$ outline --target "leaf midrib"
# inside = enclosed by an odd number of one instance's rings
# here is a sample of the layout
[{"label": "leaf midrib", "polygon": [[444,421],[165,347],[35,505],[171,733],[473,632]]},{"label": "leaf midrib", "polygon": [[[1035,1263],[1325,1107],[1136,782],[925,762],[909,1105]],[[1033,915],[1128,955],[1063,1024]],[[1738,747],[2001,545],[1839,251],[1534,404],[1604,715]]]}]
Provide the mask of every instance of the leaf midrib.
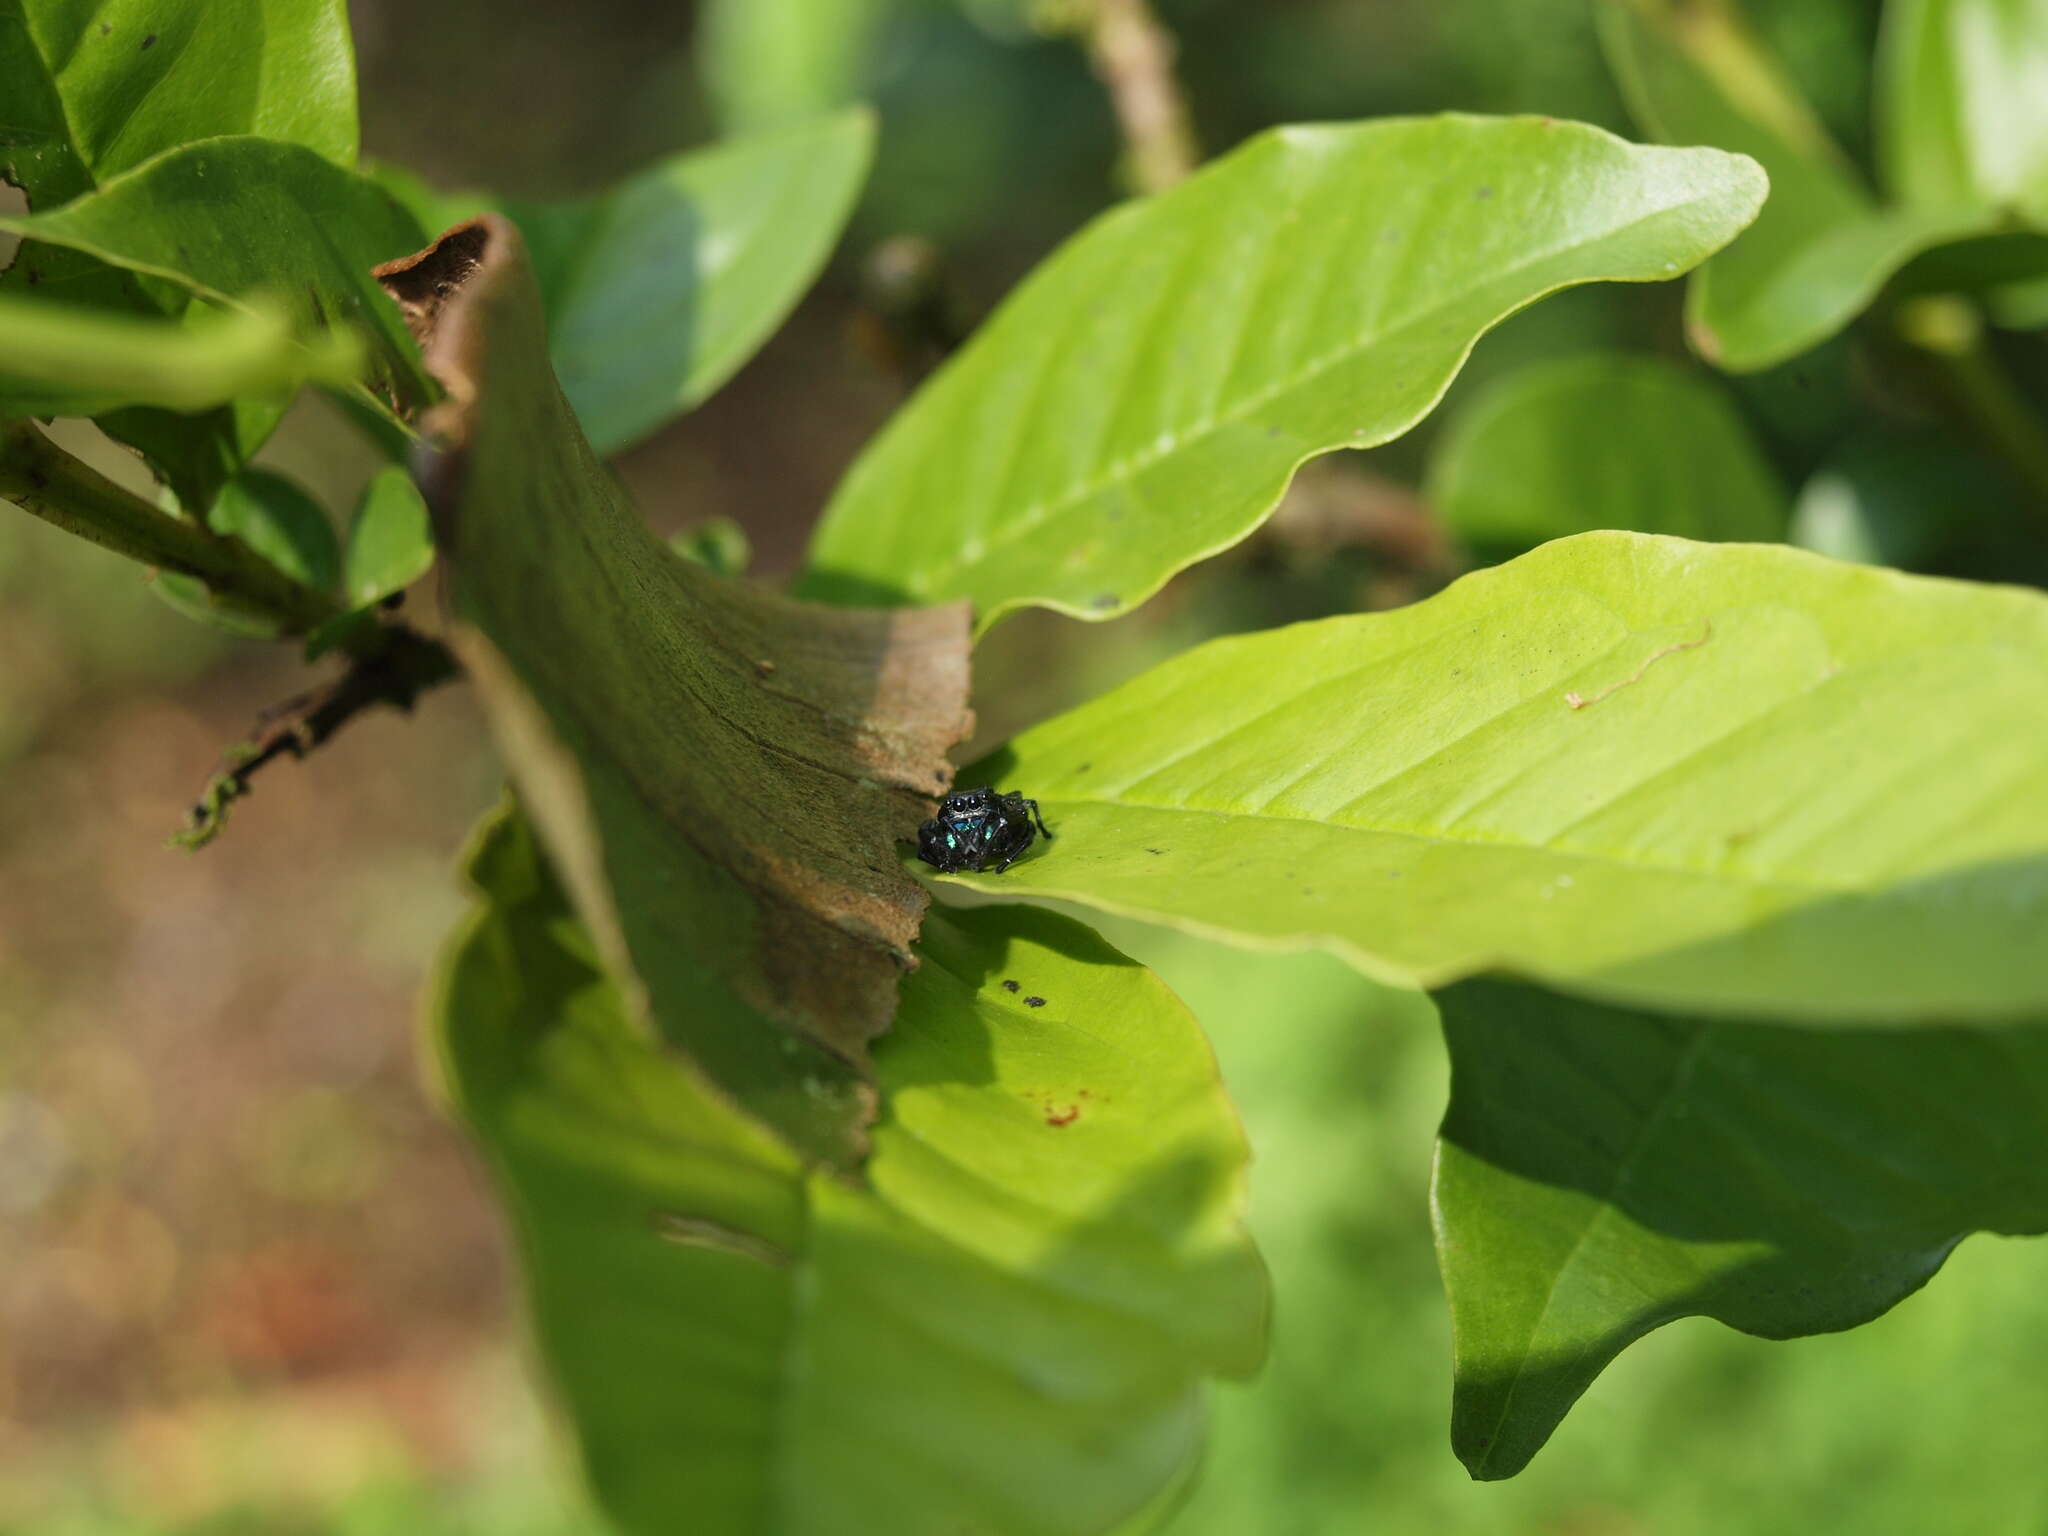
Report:
[{"label": "leaf midrib", "polygon": [[[1679,875],[1764,891],[1772,890],[1817,897],[1868,894],[1885,889],[1847,880],[1827,881],[1812,877],[1755,875],[1708,868],[1675,860],[1657,860],[1606,849],[1581,849],[1505,838],[1492,838],[1434,828],[1340,821],[1311,815],[1258,809],[1227,809],[1129,797],[1075,795],[1054,791],[1041,793],[1047,804],[1092,804],[1117,809],[1135,809],[1211,816],[1225,819],[1246,818],[1313,825],[1347,833],[1424,841],[1452,846],[1520,849],[1534,854],[1614,865],[1628,870]],[[1939,870],[1916,872],[1931,875]]]}]

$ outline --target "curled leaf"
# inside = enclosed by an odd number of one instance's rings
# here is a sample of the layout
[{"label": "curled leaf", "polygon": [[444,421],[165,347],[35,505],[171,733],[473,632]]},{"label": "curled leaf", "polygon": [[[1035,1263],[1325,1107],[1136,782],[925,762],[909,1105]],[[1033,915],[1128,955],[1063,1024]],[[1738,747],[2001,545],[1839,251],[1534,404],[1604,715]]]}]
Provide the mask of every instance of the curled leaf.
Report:
[{"label": "curled leaf", "polygon": [[895,851],[952,781],[945,750],[967,731],[967,615],[964,607],[867,613],[814,607],[715,574],[676,555],[649,532],[584,440],[550,370],[539,296],[516,227],[488,214],[379,274],[412,325],[449,400],[425,421],[432,446],[420,462],[459,652],[476,680],[516,782],[603,956],[662,1035],[691,1055],[712,1081],[807,1155],[850,1165],[871,1107],[863,1047],[888,1024],[926,900]]}]

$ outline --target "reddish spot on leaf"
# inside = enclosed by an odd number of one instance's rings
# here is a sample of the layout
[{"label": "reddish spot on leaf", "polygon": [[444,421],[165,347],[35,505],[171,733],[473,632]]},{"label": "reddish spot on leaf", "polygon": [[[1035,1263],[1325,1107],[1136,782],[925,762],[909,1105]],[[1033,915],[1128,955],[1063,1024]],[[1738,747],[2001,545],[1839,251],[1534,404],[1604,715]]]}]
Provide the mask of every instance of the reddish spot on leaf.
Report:
[{"label": "reddish spot on leaf", "polygon": [[1081,1111],[1077,1103],[1058,1108],[1048,1103],[1045,1112],[1045,1120],[1048,1125],[1057,1128],[1065,1127],[1077,1119]]}]

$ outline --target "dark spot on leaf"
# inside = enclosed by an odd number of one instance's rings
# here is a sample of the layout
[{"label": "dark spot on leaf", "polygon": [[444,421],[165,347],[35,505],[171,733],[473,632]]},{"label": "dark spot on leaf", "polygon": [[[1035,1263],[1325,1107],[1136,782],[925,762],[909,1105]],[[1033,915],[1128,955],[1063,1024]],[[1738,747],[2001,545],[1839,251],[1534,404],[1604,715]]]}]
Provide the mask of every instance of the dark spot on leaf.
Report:
[{"label": "dark spot on leaf", "polygon": [[152,33],[145,36],[140,46],[141,51],[145,51],[154,46],[157,40],[157,35]]},{"label": "dark spot on leaf", "polygon": [[1013,979],[1006,979],[1005,978],[1001,984],[1005,990],[1012,993],[1017,993],[1020,989],[1020,983]]},{"label": "dark spot on leaf", "polygon": [[1092,762],[1081,764],[1075,771],[1076,775],[1084,774],[1092,769]]},{"label": "dark spot on leaf", "polygon": [[31,267],[26,269],[26,278],[29,285],[34,286],[41,282],[41,274],[39,269]]},{"label": "dark spot on leaf", "polygon": [[1045,1006],[1047,1000],[1041,996],[1026,996],[1023,1001],[1027,1007],[1038,1008]]},{"label": "dark spot on leaf", "polygon": [[1490,185],[1483,185],[1475,189],[1473,196],[1475,200],[1480,201],[1490,200],[1494,195],[1494,188]]},{"label": "dark spot on leaf", "polygon": [[1118,606],[1120,599],[1116,594],[1101,594],[1092,600],[1092,606],[1099,611],[1107,611]]},{"label": "dark spot on leaf", "polygon": [[111,35],[112,29],[110,25],[104,22],[99,25],[99,32],[101,36],[107,36]]},{"label": "dark spot on leaf", "polygon": [[38,490],[46,489],[49,483],[48,476],[41,469],[30,469],[29,474],[30,483]]},{"label": "dark spot on leaf", "polygon": [[1048,1125],[1054,1127],[1063,1127],[1071,1123],[1079,1117],[1080,1109],[1078,1105],[1069,1105],[1056,1110],[1051,1104],[1047,1104],[1045,1111],[1045,1120]]},{"label": "dark spot on leaf", "polygon": [[1165,850],[1150,847],[1146,847],[1145,851],[1149,854],[1157,856],[1165,854]]}]

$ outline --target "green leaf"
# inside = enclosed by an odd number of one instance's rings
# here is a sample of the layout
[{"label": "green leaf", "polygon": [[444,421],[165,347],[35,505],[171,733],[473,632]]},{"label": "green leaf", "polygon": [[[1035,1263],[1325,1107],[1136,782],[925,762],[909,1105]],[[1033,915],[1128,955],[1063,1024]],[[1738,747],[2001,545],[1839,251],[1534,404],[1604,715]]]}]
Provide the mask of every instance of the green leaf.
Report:
[{"label": "green leaf", "polygon": [[685,1061],[646,1037],[518,820],[499,818],[477,848],[471,876],[486,897],[447,956],[432,1017],[450,1097],[485,1149],[519,1224],[537,1332],[600,1502],[626,1532],[672,1532],[680,1509],[702,1530],[784,1536],[863,1529],[932,1536],[964,1530],[1051,1536],[1104,1530],[1173,1481],[1199,1452],[1202,1376],[1256,1365],[1265,1319],[1263,1274],[1239,1227],[1246,1152],[1195,1022],[1161,983],[1067,919],[1008,910],[933,916],[895,1028],[875,1053],[886,1106],[863,1188],[805,1167],[726,1103]]},{"label": "green leaf", "polygon": [[1439,995],[1454,1071],[1434,1190],[1439,1252],[1452,1311],[1457,1374],[1453,1443],[1475,1477],[1505,1477],[1519,1471],[1601,1369],[1627,1344],[1672,1319],[1701,1314],[1769,1339],[1840,1330],[1867,1322],[1925,1283],[1969,1232],[2038,1233],[2048,1228],[2048,1029],[2036,1028],[1821,1032],[1632,1013],[1509,983],[1473,980]]},{"label": "green leaf", "polygon": [[476,192],[439,194],[402,169],[378,167],[377,179],[433,230],[489,210],[511,217],[524,235],[547,313],[554,365],[587,439],[602,454],[617,453],[714,393],[768,339],[820,272],[851,212],[872,156],[875,123],[868,112],[848,112],[670,157],[629,178],[591,202],[523,205]]},{"label": "green leaf", "polygon": [[1733,0],[1599,0],[1602,35],[1611,65],[1637,121],[1662,140],[1681,143],[1711,143],[1751,155],[1770,174],[1771,195],[1751,230],[1694,276],[1687,295],[1688,330],[1695,346],[1707,359],[1734,372],[1754,371],[1795,356],[1837,332],[1872,302],[1887,280],[1916,255],[1946,243],[1990,231],[1993,222],[1977,207],[1883,208],[1876,203],[1802,97],[1745,26]]},{"label": "green leaf", "polygon": [[366,608],[409,586],[431,568],[435,556],[426,505],[409,473],[401,466],[388,466],[374,476],[362,494],[351,522],[343,568],[343,590],[349,602]]},{"label": "green leaf", "polygon": [[489,215],[385,279],[404,303],[440,302],[428,355],[451,401],[424,425],[444,450],[421,470],[453,619],[450,641],[468,667],[516,781],[604,955],[658,1030],[744,1108],[812,1157],[856,1163],[872,1098],[864,1081],[865,1041],[886,1027],[926,898],[897,856],[951,776],[944,751],[966,731],[966,615],[958,609],[864,614],[808,607],[675,556],[648,529],[578,432],[549,370],[539,298],[514,227]]},{"label": "green leaf", "polygon": [[1597,353],[1558,358],[1522,369],[1492,384],[1457,416],[1432,457],[1428,497],[1440,517],[1468,546],[1492,559],[1514,554],[1551,539],[1597,529],[1628,529],[1708,540],[1773,540],[1784,536],[1787,496],[1737,411],[1722,390],[1696,372],[1647,355]]},{"label": "green leaf", "polygon": [[1886,11],[1879,75],[1881,85],[1880,140],[1887,180],[1900,202],[1919,207],[1996,209],[2014,214],[2048,228],[2048,95],[2040,86],[2048,64],[2048,5],[2041,0],[1892,0]]},{"label": "green leaf", "polygon": [[1668,279],[1720,247],[1756,213],[1765,185],[1752,164],[1715,151],[1635,148],[1592,128],[1545,119],[1440,118],[1268,132],[1166,194],[1106,214],[1044,264],[975,338],[893,421],[844,482],[818,533],[807,590],[824,596],[972,599],[984,628],[1012,608],[1035,604],[1098,620],[1135,607],[1178,570],[1239,541],[1271,511],[1300,462],[1336,448],[1369,446],[1402,434],[1437,402],[1479,334],[1516,309],[1574,282]]},{"label": "green leaf", "polygon": [[898,7],[898,0],[710,0],[700,11],[698,50],[702,70],[721,121],[729,131],[745,132],[784,125],[844,106],[864,95],[880,33]]},{"label": "green leaf", "polygon": [[613,454],[716,391],[773,332],[822,269],[853,207],[872,155],[874,120],[859,110],[673,157],[625,181],[556,230],[536,265],[548,311],[554,365],[589,440],[600,453]]},{"label": "green leaf", "polygon": [[[357,131],[353,55],[343,0],[33,0],[0,0],[0,102],[7,103],[0,173],[23,187],[33,208],[47,212],[156,155],[215,135],[248,133],[300,144],[345,166],[354,160]],[[140,450],[185,505],[208,506],[274,427],[281,412],[252,400],[191,417],[144,405],[102,417],[100,424],[111,436]],[[146,284],[83,253],[28,241],[0,281],[0,293],[21,296],[28,287],[72,305],[149,318],[181,315],[193,306],[182,291]]]},{"label": "green leaf", "polygon": [[175,412],[195,412],[249,393],[283,397],[307,380],[343,386],[354,380],[363,351],[353,335],[325,333],[306,344],[296,340],[284,318],[273,310],[254,309],[223,314],[201,306],[184,323],[120,315],[0,294],[0,417],[97,416],[127,405],[153,405]]},{"label": "green leaf", "polygon": [[[291,578],[322,591],[333,591],[339,580],[340,554],[334,530],[322,505],[297,483],[273,471],[250,468],[230,480],[204,519],[214,533],[236,539]],[[180,611],[233,633],[268,639],[281,632],[275,620],[253,616],[232,606],[232,594],[214,594],[198,579],[171,572],[159,572],[152,588]]]},{"label": "green leaf", "polygon": [[1939,582],[1831,562],[1785,549],[1598,532],[1552,543],[1413,606],[1211,642],[1034,731],[967,776],[1034,795],[1057,839],[1002,875],[946,877],[1015,899],[1063,899],[1279,947],[1328,946],[1388,980],[1436,985],[1490,969],[1515,971],[1619,1002],[1849,1021],[1990,1020],[2048,1006],[2048,737],[2014,726],[2048,710],[2048,597],[2032,591]]},{"label": "green leaf", "polygon": [[296,326],[359,328],[371,346],[371,382],[406,404],[420,404],[428,392],[405,324],[371,277],[371,267],[416,249],[422,237],[412,218],[382,190],[302,147],[245,136],[204,141],[167,153],[50,213],[0,218],[0,228],[81,252],[128,271],[176,283],[196,296],[244,306],[256,301],[282,305]]},{"label": "green leaf", "polygon": [[0,174],[23,188],[37,209],[52,209],[159,154],[202,138],[244,133],[303,146],[343,167],[353,164],[357,146],[355,68],[345,0],[0,0],[0,99],[8,102],[8,132],[0,141]]}]

